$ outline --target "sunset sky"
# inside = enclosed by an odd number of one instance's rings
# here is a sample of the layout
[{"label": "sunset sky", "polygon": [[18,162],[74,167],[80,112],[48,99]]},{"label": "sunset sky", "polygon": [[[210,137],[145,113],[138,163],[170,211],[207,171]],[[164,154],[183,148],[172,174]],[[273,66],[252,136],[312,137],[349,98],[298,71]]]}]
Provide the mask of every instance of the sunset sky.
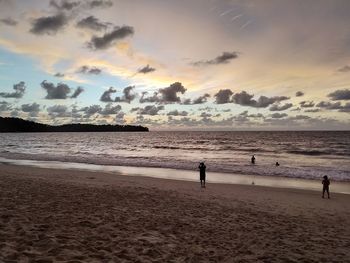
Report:
[{"label": "sunset sky", "polygon": [[0,0],[0,116],[7,117],[11,116],[52,124],[72,123],[121,124],[138,124],[148,126],[152,130],[249,130],[350,129],[350,1],[345,0],[122,0]]}]

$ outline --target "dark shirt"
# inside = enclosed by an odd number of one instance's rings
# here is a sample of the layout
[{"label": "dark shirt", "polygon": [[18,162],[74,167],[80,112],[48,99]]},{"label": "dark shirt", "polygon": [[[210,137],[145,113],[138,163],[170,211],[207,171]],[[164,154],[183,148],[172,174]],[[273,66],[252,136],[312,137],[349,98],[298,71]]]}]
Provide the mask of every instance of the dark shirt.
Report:
[{"label": "dark shirt", "polygon": [[330,183],[329,179],[324,179],[322,182],[324,188],[328,188],[330,184]]}]

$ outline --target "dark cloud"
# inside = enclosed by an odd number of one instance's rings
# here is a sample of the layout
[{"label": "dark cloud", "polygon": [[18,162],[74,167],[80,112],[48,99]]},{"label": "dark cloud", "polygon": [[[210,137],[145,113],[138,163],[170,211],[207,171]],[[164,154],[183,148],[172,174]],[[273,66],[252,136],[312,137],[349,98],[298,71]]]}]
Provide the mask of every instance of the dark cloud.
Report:
[{"label": "dark cloud", "polygon": [[22,98],[25,92],[26,86],[25,87],[25,82],[22,81],[18,83],[13,85],[14,92],[0,92],[0,97],[7,98]]},{"label": "dark cloud", "polygon": [[[48,82],[45,80],[41,83],[41,87],[46,90],[47,94],[45,98],[46,99],[65,99],[69,98],[69,94],[72,90],[69,86],[63,83],[58,83],[56,87],[53,83]],[[76,98],[83,90],[83,88],[82,87],[78,87],[73,93],[74,94],[70,97],[72,98]]]},{"label": "dark cloud", "polygon": [[0,101],[0,112],[4,111],[8,111],[12,109],[11,104],[5,101]]},{"label": "dark cloud", "polygon": [[271,111],[283,111],[292,107],[294,105],[291,103],[287,103],[283,105],[280,105],[278,102],[277,104],[273,104],[269,109]]},{"label": "dark cloud", "polygon": [[101,112],[102,111],[102,107],[99,105],[92,105],[90,106],[81,108],[80,111],[83,111],[85,115],[84,117],[89,117],[93,115]]},{"label": "dark cloud", "polygon": [[143,108],[138,107],[136,108],[132,108],[131,111],[132,112],[138,111],[136,112],[140,115],[152,115],[150,116],[158,115],[159,111],[164,110],[164,106],[162,106],[148,105]]},{"label": "dark cloud", "polygon": [[83,88],[79,86],[78,88],[77,86],[77,88],[72,95],[71,98],[76,98],[85,90]]},{"label": "dark cloud", "polygon": [[115,98],[115,102],[125,102],[129,103],[133,100],[135,99],[136,95],[132,92],[135,87],[133,86],[129,86],[125,88],[124,88],[123,92],[123,96],[121,97],[117,97]]},{"label": "dark cloud", "polygon": [[151,67],[148,65],[144,67],[139,69],[137,72],[140,73],[146,74],[152,72],[153,72],[157,69]]},{"label": "dark cloud", "polygon": [[61,78],[65,76],[65,74],[58,72],[53,76],[60,78]]},{"label": "dark cloud", "polygon": [[310,109],[304,110],[304,112],[309,113],[314,113],[322,111],[321,110],[317,108],[315,109]]},{"label": "dark cloud", "polygon": [[89,16],[85,18],[84,18],[78,22],[77,22],[76,26],[80,28],[86,28],[98,31],[105,30],[106,30],[109,24],[108,23],[104,23],[100,21],[99,20],[99,19],[93,16]]},{"label": "dark cloud", "polygon": [[73,115],[69,112],[68,111],[68,107],[64,105],[54,105],[47,108],[47,111],[50,117],[55,118],[59,118],[70,117]]},{"label": "dark cloud", "polygon": [[41,17],[34,20],[32,24],[32,28],[30,30],[31,33],[39,35],[47,34],[48,35],[55,35],[59,30],[63,29],[68,22],[68,18],[63,14],[62,13],[55,15],[51,16]]},{"label": "dark cloud", "polygon": [[116,90],[112,87],[111,87],[106,91],[104,92],[100,98],[100,101],[105,102],[112,102],[114,101],[111,97],[112,94],[116,92]]},{"label": "dark cloud", "polygon": [[195,66],[214,65],[222,64],[226,64],[230,62],[232,60],[238,58],[238,53],[236,52],[223,52],[222,55],[210,60],[205,60],[193,62],[191,64]]},{"label": "dark cloud", "polygon": [[69,11],[76,7],[80,5],[80,1],[71,1],[63,0],[59,2],[54,0],[51,0],[49,5],[57,9],[58,10],[65,10]]},{"label": "dark cloud", "polygon": [[142,92],[141,98],[140,98],[139,102],[142,103],[150,102],[151,103],[156,103],[160,101],[159,97],[158,96],[158,92],[154,92],[152,96],[146,97],[145,96],[149,93],[147,92]]},{"label": "dark cloud", "polygon": [[202,104],[207,102],[207,99],[211,96],[207,93],[203,95],[198,97],[198,98],[193,99],[193,101],[190,100],[192,99],[186,99],[181,103],[185,105],[189,105]]},{"label": "dark cloud", "polygon": [[304,92],[301,91],[297,91],[295,95],[297,97],[299,97],[304,96]]},{"label": "dark cloud", "polygon": [[9,17],[8,18],[4,18],[0,19],[0,23],[1,23],[8,26],[15,26],[19,23],[17,21]]},{"label": "dark cloud", "polygon": [[299,103],[301,108],[310,108],[315,106],[315,103],[312,101],[303,101]]},{"label": "dark cloud", "polygon": [[31,103],[33,104],[22,104],[21,106],[21,110],[24,112],[39,112],[40,110],[40,105],[36,103]]},{"label": "dark cloud", "polygon": [[339,102],[326,102],[322,101],[316,105],[318,107],[330,110],[338,110],[340,112],[350,112],[350,102],[349,102],[344,105],[343,105]]},{"label": "dark cloud", "polygon": [[340,102],[334,102],[336,103],[330,102],[320,101],[322,102],[319,102],[316,106],[318,107],[327,109],[332,110],[338,110],[342,109],[342,106]]},{"label": "dark cloud", "polygon": [[124,123],[126,122],[124,118],[125,114],[124,112],[118,112],[115,117],[115,122],[118,123]]},{"label": "dark cloud", "polygon": [[113,45],[116,41],[125,38],[134,34],[134,30],[133,27],[129,26],[124,26],[120,27],[115,27],[113,31],[106,33],[101,37],[93,36],[88,44],[88,47],[94,50],[102,49],[106,49]]},{"label": "dark cloud", "polygon": [[212,117],[212,114],[211,113],[203,112],[199,115],[201,116],[199,117],[206,118]]},{"label": "dark cloud", "polygon": [[343,67],[338,69],[337,71],[343,73],[350,72],[350,66],[346,65]]},{"label": "dark cloud", "polygon": [[233,92],[229,89],[222,89],[224,90],[219,90],[219,92],[214,95],[215,99],[215,102],[218,104],[223,104],[230,103],[231,101],[231,97],[233,94]]},{"label": "dark cloud", "polygon": [[88,1],[88,6],[91,8],[108,8],[112,6],[113,4],[113,2],[109,0],[94,0],[89,2]]},{"label": "dark cloud", "polygon": [[186,92],[186,88],[179,82],[175,82],[168,87],[160,89],[159,88],[159,93],[161,96],[161,102],[163,103],[167,103],[180,102],[180,97],[177,96],[178,93],[184,94]]},{"label": "dark cloud", "polygon": [[142,95],[139,101],[141,103],[149,102],[153,103],[166,104],[180,102],[181,100],[179,96],[178,97],[178,93],[184,94],[186,92],[186,88],[179,82],[175,82],[168,87],[159,89],[158,91],[154,92],[153,96],[147,97],[144,96],[148,93],[146,92],[142,93]]},{"label": "dark cloud", "polygon": [[247,92],[243,91],[239,93],[235,93],[232,97],[232,102],[243,106],[247,106],[259,108],[265,108],[274,103],[289,99],[289,97],[283,96],[277,96],[271,97],[261,96],[256,100],[252,99],[254,95],[248,94]]},{"label": "dark cloud", "polygon": [[348,89],[345,89],[341,90],[337,90],[327,95],[329,97],[333,100],[350,100],[350,90]]},{"label": "dark cloud", "polygon": [[270,118],[277,119],[283,118],[288,116],[288,114],[284,113],[274,113],[270,115],[272,117]]},{"label": "dark cloud", "polygon": [[122,108],[120,105],[113,106],[111,103],[108,103],[105,107],[104,109],[103,109],[99,112],[100,114],[105,116],[108,115],[116,114],[120,112]]},{"label": "dark cloud", "polygon": [[188,112],[186,111],[182,111],[174,110],[167,113],[168,116],[187,116],[188,114]]},{"label": "dark cloud", "polygon": [[88,74],[93,75],[97,75],[101,74],[102,70],[96,67],[91,67],[84,65],[85,66],[81,66],[77,71],[77,73]]}]

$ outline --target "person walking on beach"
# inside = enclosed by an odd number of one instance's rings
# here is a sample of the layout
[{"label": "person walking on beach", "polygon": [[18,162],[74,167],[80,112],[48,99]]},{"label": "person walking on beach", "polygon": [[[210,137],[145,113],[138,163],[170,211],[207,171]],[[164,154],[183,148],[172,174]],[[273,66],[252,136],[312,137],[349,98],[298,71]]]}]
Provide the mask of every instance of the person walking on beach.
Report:
[{"label": "person walking on beach", "polygon": [[322,198],[324,198],[325,191],[326,193],[327,191],[328,199],[330,199],[329,189],[330,181],[328,178],[329,177],[325,175],[324,177],[323,175],[323,182],[322,180],[323,187]]},{"label": "person walking on beach", "polygon": [[255,164],[255,158],[254,154],[251,158],[251,163],[254,164]]},{"label": "person walking on beach", "polygon": [[205,162],[200,162],[199,167],[198,166],[200,173],[200,181],[201,187],[204,187],[205,188],[206,172],[206,167],[204,163]]}]

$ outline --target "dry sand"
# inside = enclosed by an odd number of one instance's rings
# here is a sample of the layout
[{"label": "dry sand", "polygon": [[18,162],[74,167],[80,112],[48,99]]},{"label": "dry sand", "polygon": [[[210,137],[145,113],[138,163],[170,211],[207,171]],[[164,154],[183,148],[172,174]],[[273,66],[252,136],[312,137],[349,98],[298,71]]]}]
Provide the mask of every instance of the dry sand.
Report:
[{"label": "dry sand", "polygon": [[0,262],[350,262],[350,195],[334,194],[330,200],[321,198],[320,192],[252,186],[213,184],[209,184],[206,189],[201,189],[197,183],[80,171],[47,169],[7,165],[0,165]]}]

